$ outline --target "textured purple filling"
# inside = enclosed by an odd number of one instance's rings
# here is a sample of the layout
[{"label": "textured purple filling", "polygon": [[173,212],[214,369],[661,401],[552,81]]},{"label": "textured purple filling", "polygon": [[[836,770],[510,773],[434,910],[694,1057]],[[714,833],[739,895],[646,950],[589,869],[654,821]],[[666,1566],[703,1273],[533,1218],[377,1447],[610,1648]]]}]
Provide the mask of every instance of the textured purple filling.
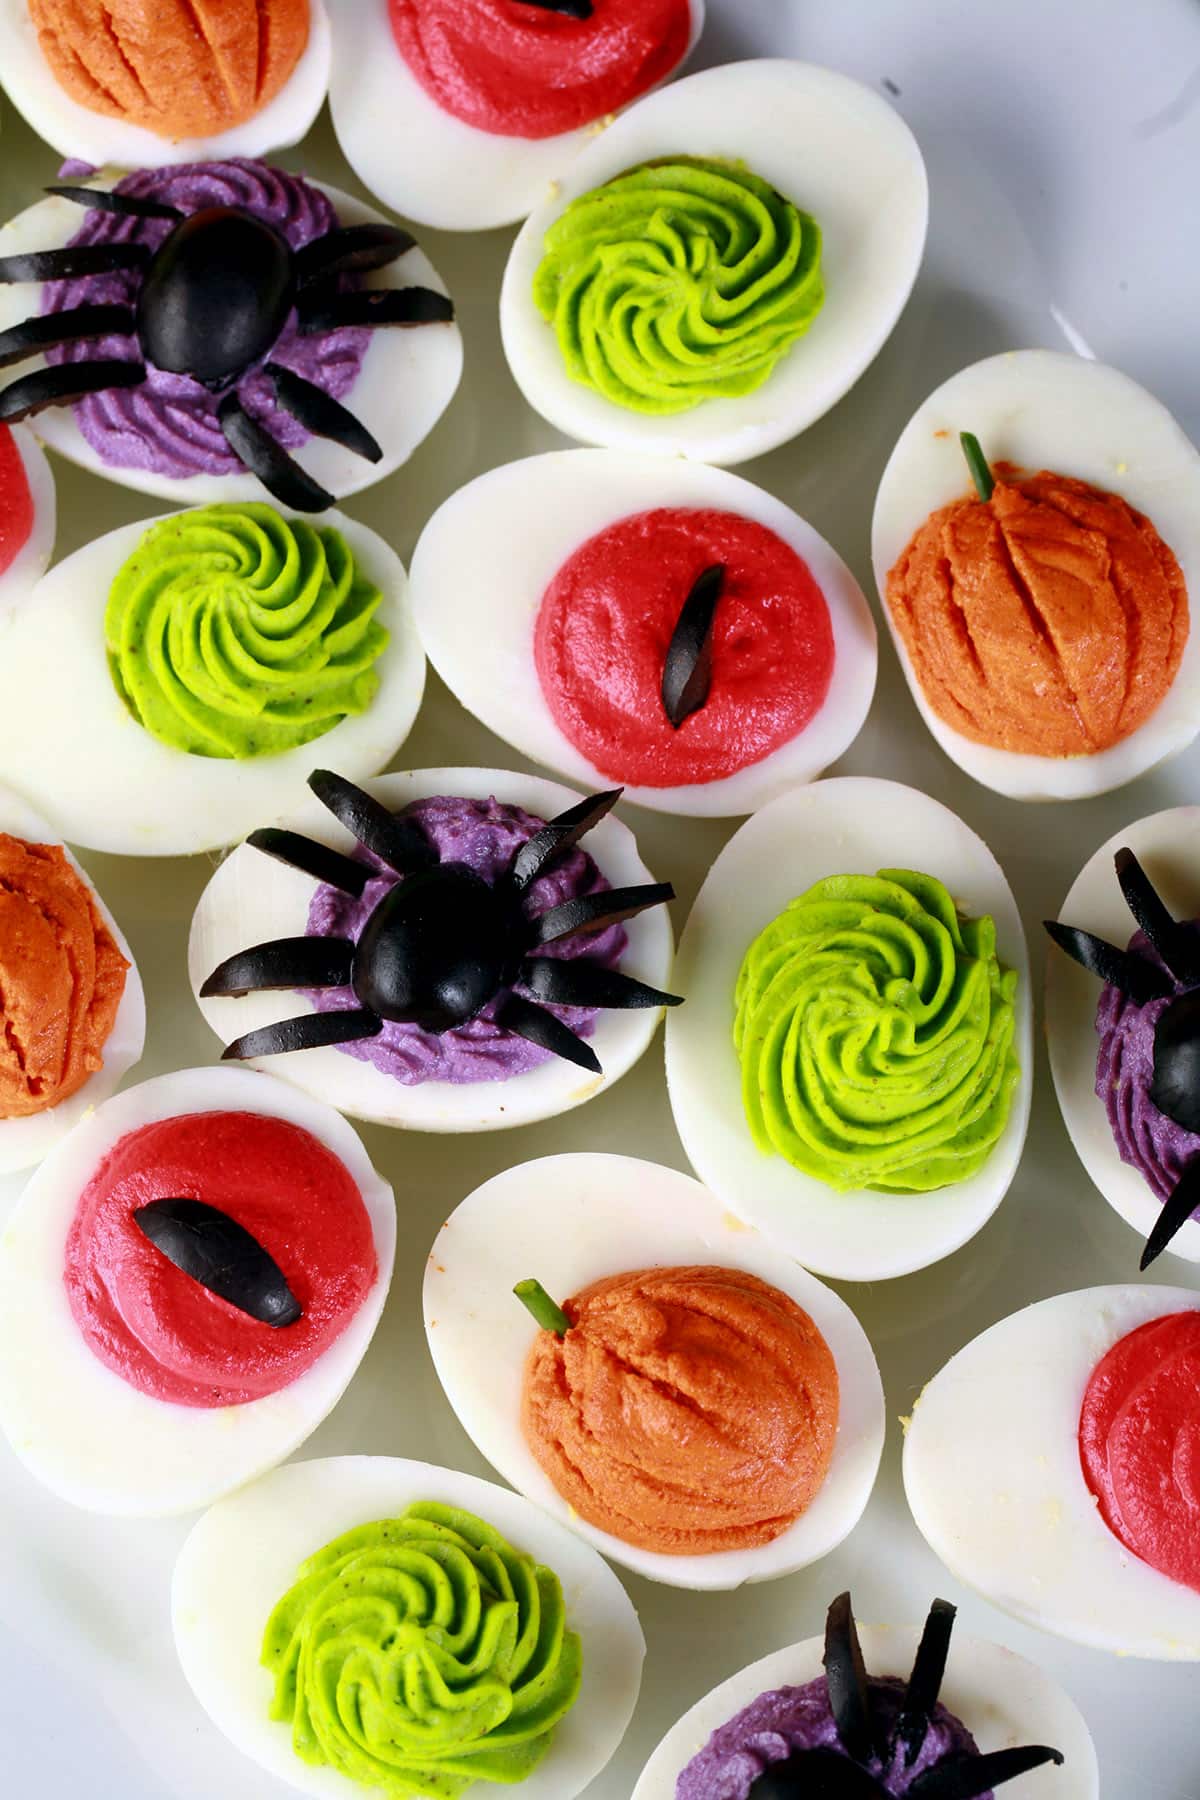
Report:
[{"label": "textured purple filling", "polygon": [[[765,1692],[717,1730],[681,1772],[676,1784],[676,1800],[746,1800],[753,1782],[772,1764],[783,1760],[796,1749],[841,1748],[824,1676],[804,1685]],[[939,1703],[935,1708],[923,1746],[911,1768],[904,1768],[902,1755],[867,1765],[891,1796],[904,1796],[918,1775],[952,1753],[978,1754],[978,1747],[964,1724]],[[898,1717],[905,1688],[903,1681],[886,1677],[869,1680],[873,1716],[883,1736],[890,1736]]]},{"label": "textured purple filling", "polygon": [[[229,450],[216,417],[219,397],[191,378],[150,367],[142,385],[85,396],[73,406],[79,430],[104,463],[174,478],[240,473],[242,466]],[[275,225],[295,249],[337,227],[339,221],[329,198],[302,178],[253,160],[238,159],[136,171],[115,184],[118,192],[164,201],[187,213],[218,205],[238,206]],[[301,337],[293,311],[268,355],[339,399],[346,395],[358,376],[370,338],[369,330],[352,327]],[[137,304],[138,272],[121,272],[45,284],[42,307],[47,313],[90,303]],[[276,406],[269,378],[256,366],[236,385],[240,403],[283,445],[294,450],[311,435],[291,415]],[[88,211],[71,244],[93,244],[135,240],[157,249],[172,228],[170,222]],[[49,363],[98,359],[141,360],[137,337],[112,335],[78,342],[48,351]]]},{"label": "textured purple filling", "polygon": [[[436,1036],[415,1025],[387,1022],[377,1036],[338,1047],[408,1086],[434,1079],[458,1084],[499,1080],[522,1074],[552,1059],[553,1054],[494,1024],[494,1003],[465,1025]],[[442,795],[413,803],[402,815],[417,822],[445,862],[463,862],[491,884],[508,869],[519,848],[545,823],[517,806]],[[319,886],[309,907],[308,935],[341,935],[357,941],[370,914],[387,891],[400,880],[368,851],[359,849],[357,856],[378,871],[359,900],[331,886]],[[577,847],[530,886],[524,908],[531,919],[564,901],[610,888],[589,855]],[[623,926],[617,924],[593,935],[581,934],[545,947],[544,954],[572,958],[584,955],[610,969],[617,965],[629,941]],[[351,988],[309,993],[318,1011],[349,1009],[361,1004]],[[581,1036],[590,1036],[596,1020],[595,1010],[556,1006],[549,1009]]]},{"label": "textured purple filling", "polygon": [[[1095,1090],[1104,1105],[1116,1146],[1123,1161],[1137,1169],[1160,1200],[1169,1198],[1186,1165],[1200,1149],[1200,1138],[1162,1113],[1150,1099],[1156,1022],[1171,1000],[1163,999],[1139,1005],[1108,984],[1101,994],[1095,1021],[1099,1038]],[[1129,940],[1129,949],[1160,968],[1166,967],[1140,930]],[[1200,935],[1199,921],[1185,928]]]}]

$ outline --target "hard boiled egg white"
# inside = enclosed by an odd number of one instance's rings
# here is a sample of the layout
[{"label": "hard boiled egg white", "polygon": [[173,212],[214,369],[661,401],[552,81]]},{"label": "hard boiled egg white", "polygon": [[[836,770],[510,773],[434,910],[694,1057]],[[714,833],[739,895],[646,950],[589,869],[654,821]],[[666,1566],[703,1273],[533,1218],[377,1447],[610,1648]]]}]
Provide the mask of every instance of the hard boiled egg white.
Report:
[{"label": "hard boiled egg white", "polygon": [[[765,452],[799,434],[831,408],[861,376],[890,334],[913,286],[924,248],[929,203],[922,155],[906,124],[887,102],[847,76],[809,64],[779,59],[735,63],[694,74],[638,102],[577,158],[556,189],[531,215],[514,244],[500,297],[502,335],[512,373],[531,405],[558,429],[583,442],[731,465]],[[531,292],[547,231],[571,201],[645,161],[681,155],[739,160],[819,221],[826,301],[812,325],[759,389],[743,397],[710,400],[682,413],[656,417],[620,407],[568,376],[553,330],[535,307]]]},{"label": "hard boiled egg white", "polygon": [[[1051,1744],[1064,1754],[1062,1767],[1045,1766],[1005,1784],[1004,1795],[1012,1800],[1096,1800],[1099,1790],[1096,1754],[1085,1722],[1070,1697],[1038,1667],[1002,1646],[955,1631],[940,1696],[943,1704],[967,1726],[983,1754],[1024,1744]],[[764,1693],[786,1686],[802,1686],[823,1676],[824,1636],[817,1636],[770,1654],[723,1682],[684,1714],[657,1746],[636,1786],[631,1800],[675,1800],[678,1774],[718,1729]],[[859,1624],[858,1631],[868,1674],[908,1680],[920,1637],[919,1630]]]},{"label": "hard boiled egg white", "polygon": [[[633,1158],[601,1154],[553,1156],[511,1168],[482,1185],[458,1207],[440,1231],[425,1269],[424,1302],[426,1331],[435,1366],[455,1413],[480,1450],[507,1481],[606,1555],[649,1579],[696,1589],[723,1589],[796,1571],[826,1555],[850,1533],[866,1506],[880,1461],[885,1425],[881,1382],[873,1353],[862,1327],[844,1302],[735,1217],[699,1183],[674,1170]],[[673,1557],[640,1549],[581,1520],[546,1476],[528,1447],[519,1419],[524,1367],[538,1328],[511,1291],[517,1281],[533,1276],[560,1302],[598,1279],[643,1268],[714,1264],[748,1271],[788,1295],[811,1317],[835,1356],[840,1388],[839,1426],[833,1461],[811,1507],[773,1543],[748,1550]]]},{"label": "hard boiled egg white", "polygon": [[104,607],[113,580],[148,528],[146,521],[123,526],[75,552],[42,579],[29,605],[0,615],[0,763],[68,841],[106,852],[129,855],[183,855],[219,848],[278,818],[298,804],[313,766],[330,765],[356,780],[386,764],[408,735],[423,695],[426,662],[413,624],[404,568],[389,546],[370,528],[333,511],[317,521],[344,534],[360,569],[384,594],[376,618],[390,636],[377,664],[379,691],[365,713],[347,717],[320,738],[282,754],[238,760],[193,755],[162,742],[135,719],[118,692],[109,669],[104,636]]},{"label": "hard boiled egg white", "polygon": [[[458,387],[462,366],[462,340],[456,323],[440,323],[411,328],[379,328],[372,331],[359,375],[343,402],[376,438],[384,454],[375,464],[326,439],[312,437],[292,453],[308,474],[340,500],[375,484],[406,462],[440,418]],[[69,460],[120,485],[186,505],[215,501],[271,499],[252,474],[201,474],[180,478],[105,462],[82,435],[69,406],[38,412],[33,426],[40,439]],[[51,196],[24,210],[0,230],[0,256],[64,247],[80,228],[84,209],[61,197]],[[445,294],[446,287],[422,251],[414,246],[395,262],[362,278],[369,289],[425,286]],[[39,314],[41,284],[27,282],[0,286],[0,330]],[[331,199],[341,224],[388,223],[380,213],[325,183],[311,182]],[[123,171],[109,167],[88,184],[110,189]],[[44,358],[29,358],[14,373],[22,375],[44,366]]]},{"label": "hard boiled egg white", "polygon": [[[241,1069],[204,1068],[164,1075],[123,1092],[81,1122],[34,1175],[0,1237],[0,1426],[31,1473],[62,1498],[89,1511],[130,1516],[160,1516],[198,1509],[273,1466],[298,1447],[334,1407],[366,1352],[383,1307],[392,1273],[396,1230],[392,1189],[376,1174],[354,1130],[331,1109],[278,1082]],[[240,1405],[209,1409],[164,1402],[137,1390],[95,1358],[74,1321],[63,1278],[66,1246],[80,1195],[101,1161],[127,1133],[178,1114],[242,1111],[286,1120],[313,1135],[343,1162],[358,1187],[371,1222],[378,1265],[377,1281],[338,1339],[301,1377],[272,1395]]]},{"label": "hard boiled egg white", "polygon": [[[684,1147],[698,1175],[736,1215],[753,1225],[808,1268],[837,1280],[879,1280],[910,1273],[948,1256],[981,1229],[1003,1198],[1019,1163],[1028,1121],[1032,1068],[1032,1003],[1027,955],[1019,914],[1003,872],[981,839],[940,802],[899,784],[868,778],[837,778],[797,789],[770,804],[744,823],[720,854],[699,893],[680,943],[674,979],[688,999],[667,1027],[666,1066],[672,1109]],[[1018,973],[1015,1050],[1022,1074],[1002,1137],[978,1175],[930,1193],[839,1192],[755,1146],[743,1110],[739,1064],[733,1042],[735,984],[745,953],[762,929],[816,881],[839,873],[871,874],[888,867],[916,869],[941,879],[965,916],[991,915],[996,922],[999,959]]]},{"label": "hard boiled egg white", "polygon": [[366,1790],[329,1767],[311,1767],[294,1755],[290,1725],[269,1719],[273,1680],[259,1662],[264,1628],[276,1604],[294,1583],[301,1562],[350,1529],[399,1515],[412,1503],[434,1501],[468,1511],[493,1526],[515,1546],[558,1574],[566,1600],[567,1626],[582,1638],[582,1687],[577,1701],[558,1726],[549,1752],[520,1786],[521,1800],[573,1800],[607,1764],[621,1742],[638,1697],[645,1646],[636,1613],[616,1577],[594,1551],[523,1498],[479,1478],[420,1462],[382,1457],[349,1456],[291,1464],[216,1505],[194,1526],[179,1555],[172,1586],[172,1621],[182,1669],[200,1704],[236,1747],[272,1775],[321,1800],[354,1800]]},{"label": "hard boiled egg white", "polygon": [[484,474],[447,500],[429,522],[413,555],[412,599],[421,637],[438,672],[468,709],[516,749],[582,785],[601,787],[609,782],[562,733],[546,702],[534,659],[534,632],[543,595],[560,568],[584,542],[624,518],[656,507],[707,508],[740,514],[773,530],[808,565],[828,604],[835,645],[834,675],[825,703],[809,725],[783,748],[719,781],[664,787],[626,786],[625,799],[661,811],[709,815],[749,812],[793,786],[811,780],[850,746],[869,710],[876,674],[876,631],[863,593],[840,557],[806,522],[763,490],[718,468],[615,451],[575,450],[537,456]]},{"label": "hard boiled egg white", "polygon": [[[1046,951],[1046,1026],[1051,1067],[1060,1108],[1071,1139],[1090,1177],[1115,1210],[1145,1239],[1158,1220],[1162,1205],[1139,1170],[1120,1160],[1104,1105],[1095,1092],[1098,1039],[1094,1019],[1104,985],[1052,944]],[[1094,933],[1123,949],[1137,926],[1121,894],[1112,859],[1117,849],[1132,848],[1168,907],[1182,920],[1200,918],[1200,807],[1178,807],[1149,816],[1116,833],[1087,862],[1068,893],[1059,914],[1061,921]],[[1170,1243],[1171,1253],[1200,1263],[1200,1221],[1186,1223]]]},{"label": "hard boiled egg white", "polygon": [[974,779],[1006,796],[1027,800],[1073,799],[1100,794],[1132,780],[1191,743],[1200,727],[1200,636],[1194,621],[1177,676],[1167,696],[1144,725],[1108,750],[1086,756],[1054,759],[977,744],[939,719],[924,697],[892,621],[885,597],[887,575],[931,512],[973,491],[958,438],[962,429],[976,434],[990,462],[1007,461],[1029,471],[1052,470],[1122,495],[1134,508],[1147,514],[1180,563],[1195,613],[1200,590],[1200,455],[1163,405],[1124,374],[1072,354],[1036,350],[1005,353],[976,363],[950,378],[920,406],[897,442],[880,484],[872,523],[872,557],[883,609],[916,706],[942,750]]},{"label": "hard boiled egg white", "polygon": [[330,23],[323,0],[311,0],[309,41],[287,82],[270,103],[245,122],[213,137],[174,140],[127,121],[96,112],[76,101],[64,90],[41,50],[26,0],[0,0],[0,74],[9,99],[37,134],[62,155],[98,166],[110,162],[134,166],[153,166],[239,156],[252,158],[299,141],[311,127],[326,96],[331,60]]},{"label": "hard boiled egg white", "polygon": [[[82,867],[66,850],[67,859],[87,886],[99,914],[129,965],[113,1028],[103,1048],[103,1064],[76,1092],[44,1112],[21,1118],[0,1119],[0,1175],[33,1166],[91,1110],[109,1097],[128,1070],[141,1058],[145,1035],[145,999],[141,979],[128,943]],[[57,834],[18,795],[0,787],[0,832],[38,844],[58,844]]]},{"label": "hard boiled egg white", "polygon": [[[47,459],[29,428],[19,425],[14,427],[0,426],[0,437],[7,433],[17,452],[33,509],[32,525],[28,535],[6,567],[0,569],[0,614],[24,599],[48,565],[53,551],[56,523],[56,497],[53,476]],[[0,538],[3,534],[3,522],[12,498],[0,492]]]},{"label": "hard boiled egg white", "polygon": [[1148,1284],[1083,1289],[1036,1303],[994,1325],[956,1354],[923,1390],[908,1427],[903,1458],[905,1490],[917,1527],[953,1574],[1003,1610],[1040,1628],[1098,1649],[1156,1660],[1200,1661],[1200,1594],[1142,1563],[1109,1531],[1083,1478],[1077,1432],[1086,1386],[1095,1366],[1116,1342],[1152,1319],[1200,1307],[1196,1291]]},{"label": "hard boiled egg white", "polygon": [[[388,16],[388,0],[355,0],[336,9],[330,101],[334,128],[344,155],[366,188],[404,218],[444,230],[473,231],[516,223],[547,197],[554,184],[608,120],[546,138],[533,139],[490,133],[470,125],[441,108],[415,77],[398,49]],[[692,23],[689,55],[703,29],[705,0],[690,0]]]},{"label": "hard boiled egg white", "polygon": [[[656,1009],[600,1012],[590,1042],[604,1070],[598,1076],[558,1058],[507,1080],[461,1084],[432,1081],[410,1087],[337,1048],[327,1047],[258,1058],[253,1061],[357,1118],[418,1130],[460,1132],[524,1125],[566,1111],[613,1084],[646,1051],[660,1018]],[[205,1018],[225,1044],[250,1030],[315,1010],[295,991],[199,999],[199,987],[220,962],[240,949],[280,937],[303,935],[315,882],[244,844],[231,853],[205,888],[193,919],[188,956],[189,977]],[[369,792],[397,812],[420,797],[459,795],[517,805],[546,821],[579,801],[580,795],[555,783],[513,772],[471,768],[442,768],[391,774],[363,784]],[[658,906],[626,922],[628,946],[620,965],[622,971],[661,989],[670,989],[673,940],[666,909]],[[581,843],[614,888],[654,880],[642,862],[631,830],[610,814]],[[290,827],[348,853],[354,840],[312,797],[286,819]]]}]

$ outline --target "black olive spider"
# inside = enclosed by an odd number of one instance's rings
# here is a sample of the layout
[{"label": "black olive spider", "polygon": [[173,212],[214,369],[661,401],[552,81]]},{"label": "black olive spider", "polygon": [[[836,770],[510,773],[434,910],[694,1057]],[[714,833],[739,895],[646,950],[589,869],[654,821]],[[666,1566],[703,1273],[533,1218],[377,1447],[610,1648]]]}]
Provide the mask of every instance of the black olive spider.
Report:
[{"label": "black olive spider", "polygon": [[748,1800],[886,1800],[896,1789],[871,1771],[872,1762],[886,1775],[899,1768],[908,1778],[903,1790],[908,1800],[974,1800],[1003,1784],[1048,1763],[1063,1763],[1059,1750],[1043,1745],[1016,1746],[985,1753],[950,1750],[911,1775],[926,1744],[943,1679],[957,1609],[940,1598],[931,1607],[907,1684],[901,1694],[868,1678],[848,1593],[843,1593],[828,1607],[824,1658],[829,1701],[837,1734],[838,1745],[798,1749],[767,1766],[750,1787]]},{"label": "black olive spider", "polygon": [[188,214],[158,200],[83,186],[59,185],[47,190],[82,206],[137,219],[170,221],[171,229],[156,250],[139,241],[82,244],[0,257],[0,283],[46,282],[129,271],[141,277],[136,304],[85,304],[31,318],[0,332],[0,369],[62,345],[115,334],[133,337],[143,360],[98,359],[65,362],[18,377],[0,391],[0,423],[15,423],[50,406],[74,403],[89,394],[142,385],[148,366],[192,377],[217,396],[216,418],[231,451],[277,500],[297,511],[316,512],[333,504],[334,497],[308,474],[237,398],[237,382],[257,365],[271,378],[276,402],[310,433],[333,441],[372,462],[381,460],[382,447],[355,415],[323,389],[269,356],[294,307],[302,335],[351,326],[415,326],[452,321],[454,306],[445,295],[422,286],[342,291],[341,278],[384,268],[414,246],[411,234],[378,222],[335,228],[294,251],[275,226],[236,206],[211,206]]},{"label": "black olive spider", "polygon": [[[529,887],[611,810],[622,789],[591,796],[546,823],[518,850],[505,874],[492,886],[463,862],[442,863],[418,823],[392,811],[340,775],[318,769],[308,779],[311,790],[358,842],[404,879],[388,889],[355,942],[343,937],[292,937],[253,946],[224,960],[203,984],[200,996],[242,996],[255,991],[352,987],[361,1004],[358,1009],[309,1014],[249,1032],[226,1047],[224,1059],[238,1059],[352,1042],[378,1035],[386,1021],[411,1023],[438,1035],[467,1022],[500,995],[495,1024],[593,1073],[602,1072],[594,1050],[541,1002],[589,1008],[646,1008],[679,1004],[681,999],[583,957],[569,961],[535,954],[538,948],[576,932],[600,930],[674,898],[670,884],[648,884],[581,895],[530,919],[522,904]],[[369,866],[289,829],[267,828],[251,833],[249,846],[358,898],[373,872]],[[536,999],[511,990],[519,981]]]},{"label": "black olive spider", "polygon": [[[1043,921],[1049,937],[1081,966],[1139,1006],[1167,1001],[1154,1023],[1153,1075],[1148,1094],[1154,1106],[1190,1133],[1200,1135],[1200,933],[1173,919],[1131,848],[1123,847],[1114,854],[1117,879],[1129,910],[1159,961],[1130,950],[1121,950],[1092,933],[1052,920]],[[1139,1267],[1145,1271],[1200,1208],[1200,1154],[1192,1157],[1165,1202],[1144,1247]]]}]

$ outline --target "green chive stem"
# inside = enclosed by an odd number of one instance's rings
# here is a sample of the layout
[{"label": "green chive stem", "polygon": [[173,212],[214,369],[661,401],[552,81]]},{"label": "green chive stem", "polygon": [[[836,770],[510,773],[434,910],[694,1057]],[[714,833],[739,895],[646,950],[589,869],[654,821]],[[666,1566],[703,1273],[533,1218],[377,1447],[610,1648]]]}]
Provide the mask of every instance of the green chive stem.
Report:
[{"label": "green chive stem", "polygon": [[995,480],[987,460],[977,437],[969,432],[964,431],[960,433],[961,447],[980,499],[985,502],[989,501],[994,490]]},{"label": "green chive stem", "polygon": [[519,1282],[514,1286],[513,1293],[527,1309],[541,1328],[554,1332],[561,1340],[571,1328],[571,1321],[563,1310],[550,1296],[537,1280],[531,1278]]}]

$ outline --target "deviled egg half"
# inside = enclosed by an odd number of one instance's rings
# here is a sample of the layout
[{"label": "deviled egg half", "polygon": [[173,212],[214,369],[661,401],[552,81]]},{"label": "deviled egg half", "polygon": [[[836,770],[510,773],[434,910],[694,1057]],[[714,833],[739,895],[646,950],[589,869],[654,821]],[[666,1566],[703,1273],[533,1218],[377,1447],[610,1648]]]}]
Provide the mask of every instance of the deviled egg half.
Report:
[{"label": "deviled egg half", "polygon": [[417,1461],[350,1456],[289,1464],[216,1505],[195,1525],[178,1558],[172,1588],[172,1621],[182,1669],[203,1709],[236,1746],[270,1775],[322,1800],[351,1800],[367,1791],[454,1795],[503,1787],[527,1800],[572,1800],[598,1775],[620,1744],[637,1700],[645,1647],[637,1616],[617,1579],[595,1551],[523,1498],[484,1480]]},{"label": "deviled egg half", "polygon": [[456,768],[390,774],[359,788],[331,770],[315,770],[309,781],[315,797],[278,828],[258,830],[220,866],[200,898],[189,939],[189,975],[206,1019],[226,1044],[225,1056],[263,1065],[356,1117],[412,1129],[463,1132],[527,1124],[579,1105],[620,1077],[649,1046],[668,993],[674,940],[664,905],[674,890],[651,880],[629,829],[608,815],[620,791],[584,797],[536,777],[490,769]]},{"label": "deviled egg half", "polygon": [[1065,1124],[1087,1172],[1109,1203],[1146,1241],[1142,1269],[1168,1248],[1190,1262],[1200,1261],[1200,1118],[1196,1105],[1197,1013],[1200,976],[1200,807],[1179,807],[1151,815],[1118,832],[1088,860],[1048,930],[1057,947],[1047,953],[1046,1026],[1052,1073]]},{"label": "deviled egg half", "polygon": [[1163,404],[1118,371],[1074,355],[1037,349],[996,355],[954,374],[920,406],[895,446],[879,487],[872,528],[872,560],[884,611],[916,706],[942,750],[974,779],[1011,798],[1030,800],[1074,799],[1105,792],[1132,780],[1193,742],[1200,722],[1200,640],[1189,628],[1189,595],[1200,593],[1200,455]]},{"label": "deviled egg half", "polygon": [[689,1002],[667,1025],[666,1068],[674,1118],[692,1167],[723,1203],[808,1268],[840,1280],[879,1280],[911,1272],[944,1258],[976,1234],[998,1206],[1015,1174],[1027,1128],[1032,1070],[1032,1007],[1026,947],[1017,908],[1000,866],[980,838],[942,804],[905,786],[870,778],[837,778],[794,790],[754,814],[724,847],[700,890],[681,940],[674,980]]},{"label": "deviled egg half", "polygon": [[1116,1654],[1166,1661],[1200,1661],[1200,1542],[1195,1529],[1200,1408],[1200,1294],[1191,1289],[1132,1285],[1091,1288],[1038,1302],[994,1325],[957,1353],[923,1389],[908,1426],[903,1455],[904,1486],[917,1527],[952,1573],[1003,1610],[1046,1631]]},{"label": "deviled egg half", "polygon": [[109,1096],[142,1054],[145,1032],[145,993],[128,944],[88,877],[50,827],[18,796],[0,787],[0,1175],[37,1164],[72,1127]]},{"label": "deviled egg half", "polygon": [[[624,1156],[572,1153],[518,1165],[487,1181],[460,1205],[441,1229],[426,1266],[423,1312],[431,1354],[450,1403],[477,1446],[505,1479],[607,1556],[649,1579],[696,1589],[723,1589],[796,1571],[831,1551],[851,1532],[866,1506],[880,1461],[885,1421],[879,1372],[866,1335],[845,1302],[731,1215],[701,1184],[675,1170]],[[532,1282],[532,1319],[513,1291]]]},{"label": "deviled egg half", "polygon": [[701,71],[641,100],[582,153],[521,229],[506,268],[501,298],[502,341],[513,375],[531,405],[558,429],[583,442],[731,466],[788,441],[828,411],[860,377],[887,339],[912,289],[923,253],[928,213],[927,179],[919,149],[907,126],[886,100],[844,75],[802,62],[760,59]]},{"label": "deviled egg half", "polygon": [[1096,1800],[1099,1790],[1096,1753],[1086,1724],[1070,1697],[1037,1666],[1001,1646],[954,1631],[955,1607],[935,1599],[923,1630],[856,1625],[848,1592],[830,1604],[824,1634],[775,1652],[735,1674],[689,1709],[658,1745],[634,1790],[632,1800],[708,1800],[716,1792],[735,1800],[772,1800],[790,1794],[844,1795],[847,1800],[886,1800],[893,1795],[960,1797],[989,1793],[1002,1786],[1010,1800]]},{"label": "deviled egg half", "polygon": [[516,749],[582,785],[622,782],[627,800],[659,810],[689,814],[747,813],[795,785],[811,780],[847,750],[864,722],[874,690],[877,640],[867,601],[842,559],[804,520],[764,491],[721,469],[626,452],[580,449],[537,456],[491,471],[452,495],[429,521],[413,554],[412,591],[417,627],[433,664],[464,705]]},{"label": "deviled egg half", "polygon": [[577,156],[620,110],[677,70],[703,30],[705,0],[544,0],[497,6],[493,0],[355,0],[336,9],[330,102],[334,128],[346,159],[371,193],[404,217],[445,230],[482,230],[517,222],[544,200]]},{"label": "deviled egg half", "polygon": [[0,615],[23,600],[48,566],[53,550],[56,524],[56,494],[51,468],[29,427],[0,425]]},{"label": "deviled egg half", "polygon": [[32,1474],[62,1498],[93,1512],[134,1516],[165,1516],[206,1505],[287,1457],[331,1411],[358,1367],[380,1316],[391,1277],[396,1233],[392,1189],[376,1174],[355,1132],[336,1112],[285,1084],[238,1069],[204,1068],[157,1077],[104,1102],[55,1147],[28,1185],[0,1235],[0,1427]]},{"label": "deviled egg half", "polygon": [[328,758],[357,779],[388,763],[408,735],[423,696],[426,663],[413,622],[404,568],[391,548],[371,529],[334,511],[313,522],[260,501],[214,505],[118,528],[70,555],[39,582],[30,604],[0,613],[0,764],[67,840],[124,856],[184,855],[222,847],[290,811],[300,801],[315,758]]},{"label": "deviled egg half", "polygon": [[253,156],[298,142],[308,131],[325,100],[331,61],[330,23],[323,0],[199,0],[198,4],[146,4],[146,0],[86,0],[66,7],[51,0],[0,0],[0,79],[9,99],[37,134],[62,155],[98,166],[107,163],[159,165],[216,157]]},{"label": "deviled egg half", "polygon": [[[179,504],[271,497],[300,511],[317,511],[384,478],[408,459],[447,408],[461,377],[462,342],[445,285],[410,235],[352,197],[297,174],[239,157],[122,172],[112,167],[56,189],[0,229],[0,321],[12,365],[0,390],[0,419],[36,418],[36,433],[48,446],[96,475]],[[103,306],[102,329],[80,338],[78,308]]]}]

